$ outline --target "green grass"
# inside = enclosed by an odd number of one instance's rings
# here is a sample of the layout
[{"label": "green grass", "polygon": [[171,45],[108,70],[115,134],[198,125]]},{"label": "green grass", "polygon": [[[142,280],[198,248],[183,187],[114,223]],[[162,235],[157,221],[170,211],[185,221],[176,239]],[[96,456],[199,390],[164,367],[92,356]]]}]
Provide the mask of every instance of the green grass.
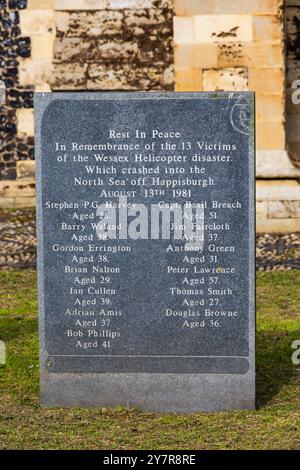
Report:
[{"label": "green grass", "polygon": [[81,409],[41,409],[39,405],[36,276],[34,271],[11,270],[0,272],[0,339],[5,340],[7,347],[7,365],[0,368],[0,449],[35,449],[300,449],[300,373],[291,362],[292,341],[300,338],[300,272],[271,273],[258,273],[257,281],[257,410],[228,412],[210,414],[200,413],[189,415],[159,415],[126,408],[85,410]]}]

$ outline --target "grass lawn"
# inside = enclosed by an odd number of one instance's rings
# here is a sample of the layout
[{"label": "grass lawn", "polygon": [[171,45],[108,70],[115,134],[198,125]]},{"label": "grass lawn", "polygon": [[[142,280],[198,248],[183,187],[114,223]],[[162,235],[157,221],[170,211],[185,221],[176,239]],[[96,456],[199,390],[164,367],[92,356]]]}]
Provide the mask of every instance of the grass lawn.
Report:
[{"label": "grass lawn", "polygon": [[294,339],[300,339],[300,273],[291,271],[280,273],[258,273],[257,281],[257,411],[240,411],[209,414],[203,413],[188,415],[158,415],[128,408],[86,410],[82,409],[41,409],[39,405],[36,272],[27,270],[0,271],[0,339],[5,340],[7,347],[7,365],[0,367],[0,449],[217,449],[300,449],[300,373],[291,361],[291,345]]}]

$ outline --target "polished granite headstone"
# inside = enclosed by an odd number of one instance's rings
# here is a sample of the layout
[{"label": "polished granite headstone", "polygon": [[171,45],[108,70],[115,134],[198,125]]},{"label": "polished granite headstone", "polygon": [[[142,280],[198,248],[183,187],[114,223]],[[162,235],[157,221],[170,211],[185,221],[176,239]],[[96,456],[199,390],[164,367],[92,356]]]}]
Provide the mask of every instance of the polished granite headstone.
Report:
[{"label": "polished granite headstone", "polygon": [[[245,409],[255,407],[254,178],[254,95],[249,92],[212,93],[36,93],[35,98],[36,154],[41,390],[41,403],[47,406],[107,406],[128,405],[161,412],[190,412],[200,410]],[[187,231],[188,220],[193,223]]]}]

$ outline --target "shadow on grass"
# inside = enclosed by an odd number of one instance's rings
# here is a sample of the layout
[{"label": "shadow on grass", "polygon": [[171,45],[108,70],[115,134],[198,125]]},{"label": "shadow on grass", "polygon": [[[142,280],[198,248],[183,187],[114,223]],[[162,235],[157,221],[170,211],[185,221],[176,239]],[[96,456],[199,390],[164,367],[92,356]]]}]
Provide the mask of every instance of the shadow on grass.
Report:
[{"label": "shadow on grass", "polygon": [[1,339],[5,341],[9,341],[14,340],[18,338],[23,338],[34,333],[38,334],[38,323],[37,318],[28,318],[21,316],[15,315],[17,316],[13,316],[5,317],[7,316],[0,317],[0,335]]},{"label": "shadow on grass", "polygon": [[256,406],[259,408],[267,404],[272,398],[278,394],[282,386],[287,385],[295,375],[295,367],[292,362],[291,357],[293,351],[291,347],[293,341],[300,338],[300,331],[287,331],[287,332],[267,330],[268,331],[258,331],[256,338],[257,343],[256,348]]},{"label": "shadow on grass", "polygon": [[[292,343],[295,339],[300,339],[300,330],[287,331],[271,330],[257,331],[256,362],[257,362],[256,373],[256,385],[257,393],[256,404],[257,408],[265,406],[272,398],[278,394],[282,386],[287,385],[295,375],[295,366],[292,364],[291,357],[293,351],[291,347]],[[36,318],[27,318],[23,316],[7,317],[0,317],[0,337],[5,341],[13,341],[17,340],[24,346],[24,339],[38,334],[38,323]],[[17,343],[15,346],[18,351],[19,348]]]}]

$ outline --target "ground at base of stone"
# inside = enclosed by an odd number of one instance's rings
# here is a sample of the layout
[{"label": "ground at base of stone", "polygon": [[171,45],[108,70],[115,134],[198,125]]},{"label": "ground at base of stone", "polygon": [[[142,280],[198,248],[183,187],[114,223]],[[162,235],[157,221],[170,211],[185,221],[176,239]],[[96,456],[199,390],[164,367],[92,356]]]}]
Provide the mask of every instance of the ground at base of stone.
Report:
[{"label": "ground at base of stone", "polygon": [[44,408],[40,406],[39,397],[38,309],[37,300],[36,269],[8,269],[0,271],[0,338],[6,342],[6,365],[0,365],[0,449],[106,449],[131,450],[135,449],[170,450],[241,450],[300,449],[299,417],[300,401],[300,376],[299,367],[291,356],[297,352],[292,346],[299,339],[300,327],[300,272],[296,270],[281,272],[257,272],[256,397],[257,410],[228,411],[215,413],[171,414],[147,413],[138,408],[126,407],[83,409]]},{"label": "ground at base of stone", "polygon": [[[24,208],[20,209],[0,209],[0,269],[6,269],[11,267],[18,268],[36,268],[36,235],[35,212],[35,208]],[[300,269],[300,232],[281,235],[282,234],[258,234],[256,237],[256,269],[259,271],[280,271],[296,269]]]}]

